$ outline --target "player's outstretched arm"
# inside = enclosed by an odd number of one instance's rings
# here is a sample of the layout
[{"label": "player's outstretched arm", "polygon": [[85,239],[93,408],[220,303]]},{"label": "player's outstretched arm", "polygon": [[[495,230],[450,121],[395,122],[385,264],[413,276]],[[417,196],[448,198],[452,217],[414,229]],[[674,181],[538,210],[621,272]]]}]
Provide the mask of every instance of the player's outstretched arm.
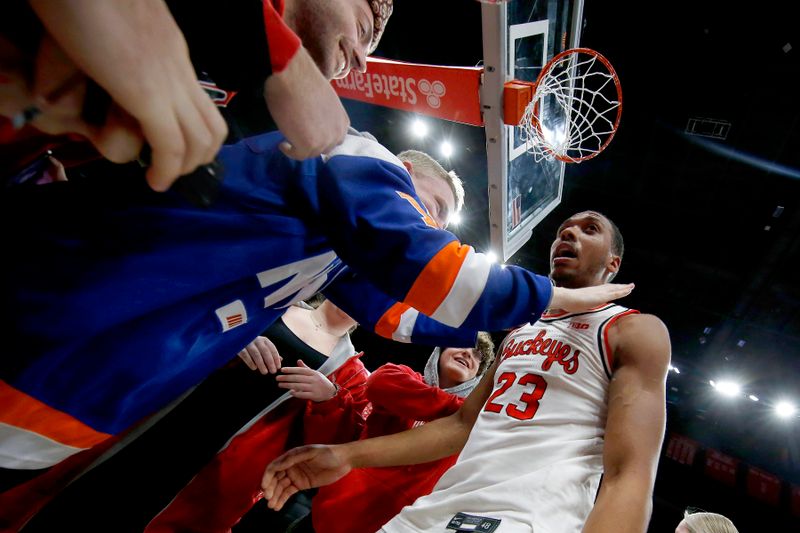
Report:
[{"label": "player's outstretched arm", "polygon": [[329,484],[341,478],[354,468],[392,466],[424,463],[452,455],[462,450],[482,406],[493,389],[496,362],[456,413],[413,429],[392,435],[357,441],[342,445],[326,446],[319,445],[299,447],[288,451],[268,465],[262,480],[262,490],[270,508],[279,510],[289,498],[298,491]]},{"label": "player's outstretched arm", "polygon": [[614,373],[610,387],[604,451],[604,476],[596,503],[583,529],[583,533],[642,533],[646,531],[652,507],[651,498],[660,449],[665,429],[665,385],[670,356],[670,343],[666,327],[657,317],[650,315],[633,315],[619,321],[610,333],[617,368]]}]

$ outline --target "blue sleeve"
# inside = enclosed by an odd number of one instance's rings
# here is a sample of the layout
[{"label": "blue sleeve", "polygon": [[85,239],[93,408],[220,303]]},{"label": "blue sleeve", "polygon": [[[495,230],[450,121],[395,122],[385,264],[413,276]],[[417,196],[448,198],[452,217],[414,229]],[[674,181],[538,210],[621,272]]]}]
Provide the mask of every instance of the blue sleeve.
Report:
[{"label": "blue sleeve", "polygon": [[[323,291],[325,296],[364,327],[370,328],[380,335],[397,341],[419,344],[458,347],[473,347],[476,342],[476,331],[466,328],[454,328],[440,323],[403,304],[397,302],[383,293],[363,277],[350,270],[340,275]],[[391,321],[394,316],[399,317],[396,325]]]},{"label": "blue sleeve", "polygon": [[470,247],[461,244],[453,234],[437,228],[417,196],[409,174],[397,159],[379,144],[360,137],[348,136],[345,142],[332,153],[318,171],[317,203],[326,234],[338,256],[358,273],[364,276],[386,295],[446,325],[474,330],[500,330],[535,321],[548,305],[553,291],[549,279],[513,266],[501,268]]}]

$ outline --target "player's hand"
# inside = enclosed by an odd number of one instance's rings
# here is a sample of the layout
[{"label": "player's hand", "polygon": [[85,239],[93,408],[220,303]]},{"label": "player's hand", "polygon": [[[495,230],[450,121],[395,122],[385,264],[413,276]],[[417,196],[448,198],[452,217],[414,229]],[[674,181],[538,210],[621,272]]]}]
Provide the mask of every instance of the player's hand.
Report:
[{"label": "player's hand", "polygon": [[266,80],[264,94],[267,106],[280,131],[287,139],[278,147],[286,156],[299,160],[315,157],[328,152],[341,143],[345,138],[350,122],[342,103],[330,84],[317,67],[306,50],[302,47],[295,55],[284,70],[271,76]]},{"label": "player's hand", "polygon": [[259,336],[237,354],[251,370],[257,370],[262,374],[266,375],[268,373],[273,374],[277,373],[281,366],[282,359],[276,347],[267,337]]},{"label": "player's hand", "polygon": [[287,500],[298,491],[333,483],[348,473],[353,468],[346,459],[341,446],[312,445],[295,448],[283,454],[268,465],[262,479],[262,490],[269,507],[274,510],[280,510]]},{"label": "player's hand", "polygon": [[98,2],[94,0],[30,0],[30,4],[52,36],[78,68],[108,92],[115,104],[109,112],[107,122],[100,131],[89,131],[89,138],[107,158],[117,162],[133,159],[139,154],[144,138],[152,149],[152,163],[147,172],[147,180],[155,190],[164,191],[179,177],[213,160],[227,134],[227,127],[219,112],[199,84],[190,61],[186,43],[163,0],[141,0],[125,2]]},{"label": "player's hand", "polygon": [[293,397],[316,402],[326,401],[332,399],[336,394],[337,390],[335,385],[323,374],[315,370],[308,367],[302,360],[298,360],[298,367],[283,367],[281,370],[283,374],[276,377],[279,388],[288,389]]},{"label": "player's hand", "polygon": [[609,283],[603,285],[573,289],[558,287],[553,288],[552,298],[549,307],[553,309],[560,309],[569,312],[575,312],[584,311],[623,297],[631,293],[634,288],[634,284],[617,284]]}]

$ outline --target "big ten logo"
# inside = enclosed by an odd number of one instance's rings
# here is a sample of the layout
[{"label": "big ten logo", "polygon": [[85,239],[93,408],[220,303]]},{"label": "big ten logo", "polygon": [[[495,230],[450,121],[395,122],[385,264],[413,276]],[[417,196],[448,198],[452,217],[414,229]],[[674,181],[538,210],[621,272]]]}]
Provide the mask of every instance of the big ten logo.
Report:
[{"label": "big ten logo", "polygon": [[417,85],[420,92],[421,93],[426,96],[427,103],[432,108],[436,109],[440,107],[441,103],[441,99],[446,93],[445,85],[440,81],[435,81],[431,82],[425,79],[421,79]]},{"label": "big ten logo", "polygon": [[589,328],[589,324],[585,323],[575,322],[569,322],[568,327],[572,328],[573,329],[584,330]]}]

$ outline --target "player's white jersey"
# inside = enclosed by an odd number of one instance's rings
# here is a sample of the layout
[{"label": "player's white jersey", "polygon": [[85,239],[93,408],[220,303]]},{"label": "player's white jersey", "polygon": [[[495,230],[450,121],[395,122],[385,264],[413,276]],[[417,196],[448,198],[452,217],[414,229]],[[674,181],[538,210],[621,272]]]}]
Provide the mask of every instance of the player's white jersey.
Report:
[{"label": "player's white jersey", "polygon": [[498,353],[499,365],[496,371],[494,389],[481,411],[458,462],[440,479],[432,494],[419,499],[383,527],[388,532],[434,531],[444,533],[455,531],[476,531],[504,533],[571,533],[580,531],[594,503],[602,472],[602,454],[607,413],[608,391],[613,363],[607,339],[607,330],[619,317],[636,312],[614,304],[608,304],[588,312],[568,314],[546,314],[534,324],[521,327],[507,336]]}]

